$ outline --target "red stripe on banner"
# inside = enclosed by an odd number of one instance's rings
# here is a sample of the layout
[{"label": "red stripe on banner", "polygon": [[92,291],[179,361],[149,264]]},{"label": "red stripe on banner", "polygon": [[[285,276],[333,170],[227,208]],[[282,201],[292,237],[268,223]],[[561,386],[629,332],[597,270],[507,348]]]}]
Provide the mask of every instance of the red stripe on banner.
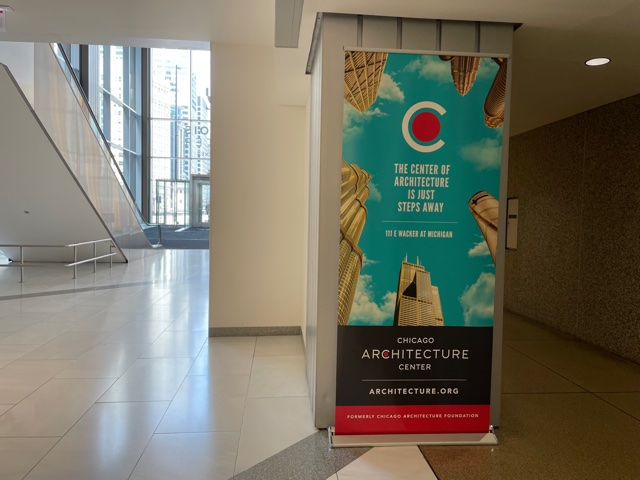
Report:
[{"label": "red stripe on banner", "polygon": [[394,406],[336,406],[335,434],[341,435],[426,433],[481,433],[489,431],[490,421],[490,405],[396,405]]}]

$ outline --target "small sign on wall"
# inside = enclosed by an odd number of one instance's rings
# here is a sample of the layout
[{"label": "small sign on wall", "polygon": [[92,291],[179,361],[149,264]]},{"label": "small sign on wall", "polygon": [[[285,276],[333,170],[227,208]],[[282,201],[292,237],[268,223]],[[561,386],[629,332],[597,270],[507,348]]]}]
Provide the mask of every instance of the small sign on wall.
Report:
[{"label": "small sign on wall", "polygon": [[507,217],[506,240],[506,248],[510,250],[517,250],[518,224],[518,219],[519,197],[507,198]]},{"label": "small sign on wall", "polygon": [[0,8],[0,32],[5,32],[6,30],[6,26],[5,28],[6,23],[5,21],[6,15],[6,11],[4,8]]}]

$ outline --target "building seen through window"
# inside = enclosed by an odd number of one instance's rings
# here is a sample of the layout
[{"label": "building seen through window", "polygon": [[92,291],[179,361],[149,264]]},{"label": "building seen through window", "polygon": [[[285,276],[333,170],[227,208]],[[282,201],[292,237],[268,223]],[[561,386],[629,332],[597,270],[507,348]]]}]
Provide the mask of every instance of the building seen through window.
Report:
[{"label": "building seen through window", "polygon": [[171,226],[187,226],[208,227],[210,204],[209,176],[210,168],[210,53],[205,51],[166,49],[146,49],[122,46],[60,44],[59,48],[69,60],[71,69],[82,86],[102,132],[108,143],[119,171],[140,210],[143,211],[148,222]]},{"label": "building seen through window", "polygon": [[[208,224],[210,194],[208,180],[210,169],[210,148],[209,51],[151,49],[151,106],[150,111],[151,151],[151,222],[171,225],[197,225]],[[206,185],[198,183],[206,177]]]}]

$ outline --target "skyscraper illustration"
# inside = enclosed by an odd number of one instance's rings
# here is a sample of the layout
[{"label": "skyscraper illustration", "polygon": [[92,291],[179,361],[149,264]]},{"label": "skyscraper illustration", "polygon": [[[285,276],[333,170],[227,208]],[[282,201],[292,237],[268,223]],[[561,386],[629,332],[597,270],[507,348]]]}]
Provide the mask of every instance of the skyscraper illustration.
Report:
[{"label": "skyscraper illustration", "polygon": [[461,96],[465,96],[471,89],[476,79],[481,59],[480,57],[443,55],[438,58],[444,61],[451,61],[451,73],[454,85]]},{"label": "skyscraper illustration", "polygon": [[364,113],[376,100],[388,54],[379,52],[345,51],[344,95],[345,100],[361,113]]},{"label": "skyscraper illustration", "polygon": [[430,273],[425,270],[424,266],[420,265],[419,260],[414,264],[408,262],[406,258],[402,263],[399,276],[394,321],[394,326],[444,326],[444,321],[439,292],[438,288],[431,283]]},{"label": "skyscraper illustration", "polygon": [[485,191],[480,191],[471,197],[468,203],[470,210],[476,221],[483,235],[495,264],[496,259],[497,237],[499,203],[497,199],[489,194]]},{"label": "skyscraper illustration", "polygon": [[507,74],[507,60],[500,58],[494,58],[494,61],[499,65],[499,69],[496,75],[488,93],[484,104],[485,120],[485,124],[491,128],[497,128],[503,125],[504,120]]},{"label": "skyscraper illustration", "polygon": [[354,164],[349,165],[343,159],[342,164],[342,177],[340,223],[339,272],[338,315],[338,324],[343,325],[348,324],[357,284],[363,264],[363,253],[357,245],[363,230],[367,214],[365,203],[369,194],[369,184],[371,180],[371,175]]}]

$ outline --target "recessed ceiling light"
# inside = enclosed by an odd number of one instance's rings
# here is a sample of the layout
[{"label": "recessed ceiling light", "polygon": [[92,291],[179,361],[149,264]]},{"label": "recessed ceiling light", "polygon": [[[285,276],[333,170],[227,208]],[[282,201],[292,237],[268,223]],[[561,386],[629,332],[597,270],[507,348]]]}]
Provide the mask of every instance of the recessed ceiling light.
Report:
[{"label": "recessed ceiling light", "polygon": [[599,66],[607,64],[612,60],[609,58],[604,57],[600,57],[598,58],[593,58],[589,60],[588,60],[584,63],[589,66]]}]

